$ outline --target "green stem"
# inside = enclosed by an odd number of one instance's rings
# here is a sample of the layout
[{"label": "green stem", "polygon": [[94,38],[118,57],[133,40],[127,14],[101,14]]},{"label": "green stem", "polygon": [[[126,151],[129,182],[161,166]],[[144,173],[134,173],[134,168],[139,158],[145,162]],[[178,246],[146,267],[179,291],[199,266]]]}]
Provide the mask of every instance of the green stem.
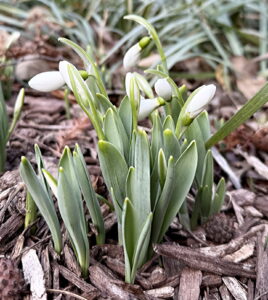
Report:
[{"label": "green stem", "polygon": [[70,92],[69,89],[66,88],[64,91],[64,96],[65,106],[65,110],[66,118],[69,119],[71,118],[70,109],[70,104],[69,97],[68,97]]},{"label": "green stem", "polygon": [[[26,228],[36,220],[37,214],[37,207],[29,191],[27,191],[26,198],[26,207],[25,224],[25,228]],[[35,228],[32,228],[31,232],[32,234],[35,230]]]}]

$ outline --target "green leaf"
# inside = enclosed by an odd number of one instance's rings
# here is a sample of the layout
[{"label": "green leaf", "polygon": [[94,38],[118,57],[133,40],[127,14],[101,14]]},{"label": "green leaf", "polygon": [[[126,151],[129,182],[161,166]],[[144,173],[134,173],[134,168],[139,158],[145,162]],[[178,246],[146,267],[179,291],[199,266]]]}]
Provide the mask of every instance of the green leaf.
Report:
[{"label": "green leaf", "polygon": [[132,113],[131,106],[129,99],[126,95],[121,102],[118,110],[119,114],[119,115],[124,126],[126,132],[128,136],[128,138],[130,138],[132,134],[132,120],[130,117]]},{"label": "green leaf", "polygon": [[162,188],[163,188],[166,178],[167,169],[167,165],[165,155],[163,150],[162,147],[159,151],[158,158],[158,174],[159,180],[161,187]]},{"label": "green leaf", "polygon": [[134,164],[135,170],[135,176],[132,189],[133,191],[132,197],[130,199],[133,204],[135,208],[139,213],[139,224],[143,224],[148,215],[151,211],[150,184],[150,160],[148,139],[146,134],[144,130],[138,130],[136,135],[135,152]]},{"label": "green leaf", "polygon": [[210,150],[208,150],[203,163],[204,164],[203,169],[202,180],[201,185],[203,188],[201,194],[201,218],[205,218],[209,216],[212,202],[212,193],[213,181],[214,175],[213,160],[212,154]]},{"label": "green leaf", "polygon": [[79,55],[83,62],[88,72],[92,68],[94,75],[96,78],[98,86],[102,94],[107,98],[108,98],[108,96],[102,80],[101,77],[100,73],[95,62],[95,61],[91,55],[75,43],[65,38],[59,38],[58,40],[64,44],[69,46]]},{"label": "green leaf", "polygon": [[175,125],[173,119],[169,114],[165,119],[163,123],[163,130],[169,129],[173,132],[175,132]]},{"label": "green leaf", "polygon": [[224,202],[225,192],[226,188],[225,179],[222,177],[219,182],[217,186],[213,202],[211,206],[210,216],[211,215],[221,212],[220,211],[222,206]]},{"label": "green leaf", "polygon": [[169,129],[165,129],[163,135],[163,140],[165,156],[168,158],[171,156],[173,156],[176,161],[179,157],[181,153],[179,141],[178,140],[174,133]]},{"label": "green leaf", "polygon": [[[121,210],[122,210],[123,205],[126,194],[125,193],[125,188],[126,180],[128,172],[128,168],[127,164],[125,160],[118,150],[110,143],[105,141],[100,140],[98,143],[98,149],[100,164],[104,179],[110,193],[113,188],[114,198],[116,199],[116,203],[114,205],[118,204]],[[118,215],[119,221],[121,224],[121,215]]]},{"label": "green leaf", "polygon": [[30,193],[37,206],[39,210],[46,222],[51,232],[52,238],[54,243],[55,251],[59,254],[62,249],[62,242],[61,238],[60,225],[56,213],[54,206],[49,198],[49,196],[44,188],[40,182],[31,165],[25,157],[22,157],[21,160],[20,169],[19,167],[21,177],[26,185],[27,189]]},{"label": "green leaf", "polygon": [[136,274],[138,268],[142,266],[146,259],[148,252],[148,248],[150,240],[151,228],[151,227],[153,216],[152,212],[150,212],[147,217],[143,226],[138,240],[136,244],[135,250],[133,258],[133,261],[131,273],[131,278],[130,283],[134,283]]},{"label": "green leaf", "polygon": [[208,140],[211,135],[210,124],[207,111],[204,111],[196,118],[199,126],[202,133],[202,136],[204,141]]},{"label": "green leaf", "polygon": [[260,91],[243,106],[240,110],[221,127],[210,139],[206,141],[206,149],[210,148],[217,143],[222,140],[247,120],[258,110],[268,101],[268,84],[266,84]]},{"label": "green leaf", "polygon": [[165,183],[160,197],[156,204],[155,208],[153,212],[154,216],[152,226],[151,240],[151,244],[158,242],[160,242],[159,236],[163,223],[164,218],[170,201],[173,189],[175,184],[174,171],[175,162],[173,157],[170,157],[169,161],[168,162],[167,173]]},{"label": "green leaf", "polygon": [[153,122],[152,134],[151,141],[151,150],[152,164],[153,166],[156,162],[157,164],[157,157],[160,149],[163,148],[163,130],[161,120],[158,113],[156,112],[152,114]]},{"label": "green leaf", "polygon": [[122,231],[123,243],[125,262],[125,278],[126,282],[131,282],[132,264],[132,260],[135,249],[135,241],[134,236],[136,236],[135,231],[135,226],[133,226],[135,222],[135,214],[134,209],[129,199],[127,197],[124,201],[123,209],[122,214]]},{"label": "green leaf", "polygon": [[202,132],[198,123],[198,119],[195,119],[185,131],[185,135],[189,143],[194,140],[196,141],[196,144],[198,152],[198,162],[196,174],[196,179],[199,186],[201,185],[203,167],[204,161],[206,154],[206,150],[203,138]]},{"label": "green leaf", "polygon": [[[71,170],[70,166],[72,162],[67,162],[67,155],[65,149],[61,162],[67,167],[66,170],[62,167],[59,168],[58,191],[58,202],[60,213],[65,225],[73,245],[77,258],[82,270],[83,275],[86,276],[88,271],[89,263],[89,244],[87,236],[87,231],[82,203],[81,193],[78,193],[77,190],[79,187],[77,183],[72,181],[73,174],[73,170]],[[70,161],[71,159],[69,156],[68,158]]]},{"label": "green leaf", "polygon": [[103,244],[105,241],[105,233],[104,222],[98,200],[91,183],[84,158],[79,146],[76,144],[73,154],[74,163],[75,167],[75,171],[79,180],[78,182],[91,217],[94,225],[97,231],[96,239],[98,244]]},{"label": "green leaf", "polygon": [[164,219],[159,236],[159,242],[162,238],[178,212],[190,189],[194,178],[197,166],[197,162],[198,158],[196,142],[192,141],[185,151],[182,154],[175,164],[174,179],[175,177],[174,188],[171,197]]},{"label": "green leaf", "polygon": [[125,156],[126,160],[128,160],[129,148],[129,140],[126,132],[121,120],[116,111],[115,111],[110,108],[109,108],[104,118],[104,133],[106,137],[107,141],[114,145],[121,154]]}]

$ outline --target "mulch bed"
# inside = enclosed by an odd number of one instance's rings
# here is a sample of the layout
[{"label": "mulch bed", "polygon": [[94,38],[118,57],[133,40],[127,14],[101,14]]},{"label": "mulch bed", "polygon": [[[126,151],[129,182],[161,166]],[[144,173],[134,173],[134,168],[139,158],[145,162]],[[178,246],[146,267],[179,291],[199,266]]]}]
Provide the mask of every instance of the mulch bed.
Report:
[{"label": "mulch bed", "polygon": [[[37,143],[41,149],[48,170],[55,175],[58,160],[65,145],[72,147],[78,142],[84,154],[94,187],[98,192],[107,197],[107,191],[103,181],[98,163],[96,147],[97,136],[88,120],[75,103],[72,107],[72,119],[66,120],[63,101],[55,98],[49,97],[26,96],[25,106],[22,117],[8,145],[7,171],[0,176],[0,254],[16,261],[21,269],[29,253],[34,256],[32,268],[37,268],[41,283],[44,281],[46,289],[41,294],[31,298],[29,285],[22,299],[47,299],[67,299],[206,299],[262,299],[268,299],[268,255],[265,247],[268,233],[268,213],[267,178],[259,173],[259,168],[252,169],[252,165],[245,157],[257,152],[256,147],[251,143],[251,154],[247,147],[232,145],[235,149],[226,149],[225,155],[241,178],[244,188],[235,189],[229,184],[226,202],[220,215],[214,217],[214,220],[226,219],[231,226],[231,239],[223,244],[216,243],[207,238],[213,239],[206,226],[200,227],[192,233],[182,228],[177,218],[172,224],[163,243],[154,247],[155,256],[139,270],[134,286],[124,283],[124,267],[123,250],[116,242],[116,220],[115,215],[106,204],[102,204],[102,211],[105,218],[105,225],[107,232],[106,244],[98,247],[94,243],[94,229],[90,231],[91,255],[89,278],[83,279],[64,229],[62,227],[64,247],[61,257],[55,253],[47,226],[41,216],[29,229],[24,229],[25,201],[25,188],[19,175],[18,168],[21,155],[26,156],[34,164],[33,144]],[[250,182],[254,192],[247,187]],[[267,160],[267,154],[262,153],[263,157]],[[217,173],[222,172],[218,166]],[[213,219],[209,225],[213,226]],[[241,155],[241,151],[247,154]]]}]

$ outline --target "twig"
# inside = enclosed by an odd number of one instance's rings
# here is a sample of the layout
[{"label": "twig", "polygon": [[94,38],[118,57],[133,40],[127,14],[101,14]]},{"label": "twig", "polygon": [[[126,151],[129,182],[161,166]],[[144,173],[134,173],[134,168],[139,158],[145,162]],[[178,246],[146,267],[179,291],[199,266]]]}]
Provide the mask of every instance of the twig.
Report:
[{"label": "twig", "polygon": [[87,298],[85,298],[74,293],[67,291],[55,289],[46,289],[47,292],[54,293],[58,293],[63,294],[74,297],[74,298],[82,300],[87,300]]}]

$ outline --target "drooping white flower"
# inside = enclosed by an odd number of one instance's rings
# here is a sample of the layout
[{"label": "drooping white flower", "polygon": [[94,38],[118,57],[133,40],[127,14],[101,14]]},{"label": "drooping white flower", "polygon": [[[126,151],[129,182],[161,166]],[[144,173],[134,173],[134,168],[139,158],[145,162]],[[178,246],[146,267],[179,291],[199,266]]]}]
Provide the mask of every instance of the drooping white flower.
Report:
[{"label": "drooping white flower", "polygon": [[137,44],[136,44],[130,48],[128,50],[125,55],[123,59],[123,65],[125,69],[128,69],[134,67],[138,63],[140,56],[141,51],[142,49],[139,44],[138,42]]},{"label": "drooping white flower", "polygon": [[167,101],[171,99],[172,95],[172,89],[166,78],[162,78],[157,80],[154,86],[156,92],[158,96],[163,98],[163,99],[167,100]]},{"label": "drooping white flower", "polygon": [[137,43],[130,48],[128,50],[125,54],[125,55],[123,59],[123,65],[126,70],[135,66],[136,66],[140,58],[141,50],[145,48],[149,43],[150,41],[150,37],[146,37],[148,36],[144,37]]},{"label": "drooping white flower", "polygon": [[213,83],[209,85],[205,85],[199,88],[197,92],[192,98],[188,104],[186,108],[186,113],[188,113],[190,118],[192,119],[196,117],[200,112],[202,112],[214,96],[216,91],[216,87]]},{"label": "drooping white flower", "polygon": [[49,92],[60,89],[60,88],[66,84],[72,91],[72,88],[68,72],[68,65],[72,65],[73,66],[72,64],[66,61],[61,61],[59,64],[59,71],[55,71],[43,72],[36,75],[28,82],[29,86],[34,89],[43,92]]},{"label": "drooping white flower", "polygon": [[49,71],[47,72],[43,72],[36,75],[28,82],[29,86],[34,89],[43,92],[50,92],[58,89],[62,87],[65,83],[64,79],[59,71]]},{"label": "drooping white flower", "polygon": [[138,115],[138,119],[139,121],[143,120],[147,117],[156,109],[165,104],[165,102],[163,98],[159,97],[152,99],[145,99],[142,97],[141,96],[139,111]]}]

